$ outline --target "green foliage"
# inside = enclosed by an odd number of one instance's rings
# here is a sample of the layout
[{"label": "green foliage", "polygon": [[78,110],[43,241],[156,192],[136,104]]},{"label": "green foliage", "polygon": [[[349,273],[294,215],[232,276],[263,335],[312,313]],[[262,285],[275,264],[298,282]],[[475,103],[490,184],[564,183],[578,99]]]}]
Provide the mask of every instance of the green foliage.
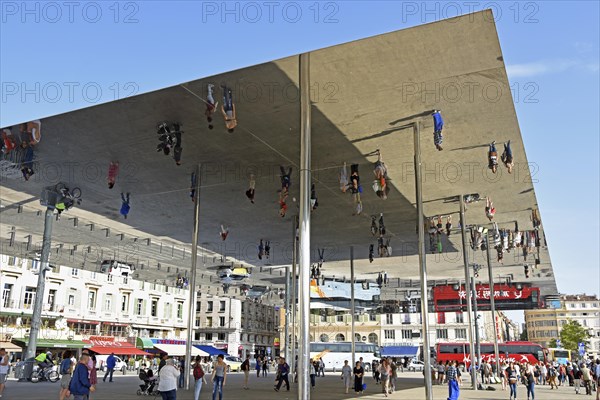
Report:
[{"label": "green foliage", "polygon": [[590,336],[587,329],[579,324],[579,322],[571,320],[567,320],[569,321],[562,327],[560,334],[561,344],[563,348],[571,350],[576,355],[578,351],[578,342],[584,342],[587,349],[589,345],[589,338]]},{"label": "green foliage", "polygon": [[557,340],[555,339],[551,339],[549,343],[549,348],[555,348],[559,347],[557,345]]},{"label": "green foliage", "polygon": [[520,335],[520,341],[526,341],[530,340],[528,338],[528,333],[526,329],[522,331]]}]

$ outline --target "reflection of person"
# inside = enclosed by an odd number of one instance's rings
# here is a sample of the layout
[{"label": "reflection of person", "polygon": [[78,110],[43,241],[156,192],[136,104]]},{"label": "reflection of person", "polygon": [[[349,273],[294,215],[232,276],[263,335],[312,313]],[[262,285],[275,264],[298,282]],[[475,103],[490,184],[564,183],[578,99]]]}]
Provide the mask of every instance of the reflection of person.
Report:
[{"label": "reflection of person", "polygon": [[339,179],[340,185],[340,190],[344,193],[345,193],[348,187],[348,177],[346,164],[344,161],[344,164],[340,171]]},{"label": "reflection of person", "polygon": [[122,204],[121,206],[120,213],[126,220],[130,209],[130,193],[126,193],[126,195],[122,193],[121,194]]},{"label": "reflection of person", "polygon": [[108,188],[111,189],[113,188],[119,171],[119,163],[118,161],[116,162],[110,162],[108,172],[107,183],[108,181]]},{"label": "reflection of person", "polygon": [[254,174],[251,174],[249,180],[249,187],[247,191],[245,193],[248,198],[251,202],[254,205],[255,189],[256,182]]},{"label": "reflection of person", "polygon": [[224,117],[226,127],[230,133],[233,133],[234,129],[237,125],[236,113],[235,109],[235,105],[233,101],[232,92],[231,88],[225,87],[227,86],[222,86],[223,92],[223,100],[224,102],[221,108],[222,113]]},{"label": "reflection of person", "polygon": [[498,158],[497,152],[495,144],[497,142],[493,141],[489,146],[488,156],[489,168],[493,171],[491,172],[496,173],[498,164],[497,158]]},{"label": "reflection of person", "polygon": [[213,92],[214,84],[208,84],[207,91],[207,98],[205,116],[207,117],[208,127],[209,129],[213,129],[212,120],[212,116],[214,113],[218,104],[218,101],[216,104],[213,96]]},{"label": "reflection of person", "polygon": [[441,146],[443,139],[442,131],[444,124],[441,114],[439,110],[434,110],[432,114],[434,123],[434,144],[438,151],[444,150]]},{"label": "reflection of person", "polygon": [[512,173],[512,170],[514,166],[513,156],[511,146],[510,139],[508,142],[504,144],[504,151],[501,156],[501,160],[505,165],[508,171],[508,173]]}]

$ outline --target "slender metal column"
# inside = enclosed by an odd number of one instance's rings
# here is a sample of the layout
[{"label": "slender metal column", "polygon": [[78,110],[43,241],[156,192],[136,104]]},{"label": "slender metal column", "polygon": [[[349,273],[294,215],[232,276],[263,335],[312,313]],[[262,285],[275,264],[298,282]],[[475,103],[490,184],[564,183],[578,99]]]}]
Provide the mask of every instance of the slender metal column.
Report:
[{"label": "slender metal column", "polygon": [[355,340],[356,342],[355,335],[355,289],[354,285],[355,281],[354,272],[354,250],[352,245],[350,248],[350,270],[351,292],[351,341],[352,363],[353,369],[355,364]]},{"label": "slender metal column", "polygon": [[286,266],[285,271],[285,317],[284,336],[285,334],[284,342],[285,348],[284,352],[284,356],[290,365],[290,345],[289,334],[290,318],[291,314],[290,309],[290,273],[290,268]]},{"label": "slender metal column", "polygon": [[414,159],[415,177],[416,197],[418,220],[418,246],[421,288],[421,310],[422,328],[425,386],[425,400],[432,400],[433,396],[431,367],[431,360],[429,334],[428,291],[426,261],[425,242],[423,202],[422,193],[422,186],[420,136],[420,123],[416,121],[413,125],[414,141]]},{"label": "slender metal column", "polygon": [[197,252],[199,228],[200,193],[201,169],[201,165],[198,164],[195,171],[196,177],[196,181],[194,205],[194,224],[191,254],[191,265],[189,291],[188,320],[186,348],[186,356],[185,361],[186,369],[184,379],[185,390],[190,390],[190,376],[189,369],[192,359],[192,342],[194,338],[195,315],[196,307],[196,285],[197,263]]},{"label": "slender metal column", "polygon": [[296,346],[297,340],[296,318],[297,296],[297,268],[296,264],[297,244],[296,238],[297,222],[297,215],[294,215],[292,226],[293,228],[292,237],[293,241],[292,254],[292,294],[292,306],[291,304],[292,312],[292,329],[291,360],[290,364],[292,373],[292,377],[296,377],[296,358],[297,350]]},{"label": "slender metal column", "polygon": [[301,119],[300,124],[301,128],[300,181],[300,192],[299,203],[300,207],[299,220],[299,231],[300,235],[299,242],[299,314],[300,324],[299,357],[299,371],[298,400],[310,400],[309,366],[310,350],[309,330],[310,300],[310,204],[311,170],[311,113],[310,90],[310,53],[302,53],[300,57],[300,113]]},{"label": "slender metal column", "polygon": [[477,313],[478,313],[477,301],[476,292],[477,294],[476,285],[473,277],[471,277],[471,285],[473,300],[474,325],[475,332],[476,352],[477,359],[479,367],[481,364],[481,356],[480,339],[479,330],[478,317]]},{"label": "slender metal column", "polygon": [[460,218],[462,242],[465,279],[465,291],[466,295],[468,320],[469,325],[468,330],[468,336],[470,348],[471,372],[472,388],[477,391],[477,374],[475,368],[475,352],[473,336],[473,318],[472,314],[470,281],[469,264],[467,247],[466,228],[464,198],[462,194],[459,196],[460,208]]},{"label": "slender metal column", "polygon": [[51,248],[51,238],[53,222],[53,215],[54,207],[47,207],[45,214],[45,219],[41,257],[39,267],[38,283],[37,284],[35,300],[32,317],[29,339],[26,352],[25,359],[35,357],[37,345],[37,339],[41,324],[41,316],[43,308],[45,289],[46,272],[50,269],[49,264],[49,255]]},{"label": "slender metal column", "polygon": [[496,313],[495,304],[494,287],[493,274],[491,257],[490,250],[489,229],[486,234],[487,250],[488,275],[489,281],[490,299],[491,315],[493,324],[494,340],[494,352],[495,356],[494,360],[496,368],[496,376],[500,377],[499,349],[498,344],[498,338],[496,322]]}]

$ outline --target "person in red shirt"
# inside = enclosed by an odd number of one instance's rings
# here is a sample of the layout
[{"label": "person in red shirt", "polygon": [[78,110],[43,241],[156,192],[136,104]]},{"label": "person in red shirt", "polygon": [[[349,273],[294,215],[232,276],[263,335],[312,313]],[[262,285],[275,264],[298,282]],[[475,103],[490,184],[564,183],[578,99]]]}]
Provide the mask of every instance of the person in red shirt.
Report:
[{"label": "person in red shirt", "polygon": [[113,188],[119,171],[119,163],[118,161],[116,162],[110,162],[108,172],[107,183],[108,181],[108,188],[111,189]]}]

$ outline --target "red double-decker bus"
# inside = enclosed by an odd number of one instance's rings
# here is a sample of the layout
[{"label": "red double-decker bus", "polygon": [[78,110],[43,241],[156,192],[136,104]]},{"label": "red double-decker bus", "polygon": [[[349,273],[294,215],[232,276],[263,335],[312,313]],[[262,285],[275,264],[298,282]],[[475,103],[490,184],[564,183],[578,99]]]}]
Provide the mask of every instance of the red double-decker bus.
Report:
[{"label": "red double-decker bus", "polygon": [[[524,284],[507,285],[505,284],[494,285],[494,292],[495,308],[498,310],[517,310],[542,308],[543,304],[540,295],[540,289]],[[432,288],[434,308],[436,312],[466,311],[467,298],[467,294],[463,285],[453,284],[455,285],[446,285],[436,286]],[[490,310],[490,299],[492,295],[488,284],[477,284],[475,292],[479,311]]]},{"label": "red double-decker bus", "polygon": [[[499,344],[499,357],[501,364],[505,361],[519,362],[526,361],[533,363],[537,363],[540,361],[547,362],[547,355],[545,349],[539,344],[531,342],[505,342]],[[470,347],[469,343],[438,343],[436,346],[436,356],[437,362],[455,361],[468,367],[471,363],[470,352]],[[495,363],[494,343],[481,343],[481,358],[487,362]]]}]

